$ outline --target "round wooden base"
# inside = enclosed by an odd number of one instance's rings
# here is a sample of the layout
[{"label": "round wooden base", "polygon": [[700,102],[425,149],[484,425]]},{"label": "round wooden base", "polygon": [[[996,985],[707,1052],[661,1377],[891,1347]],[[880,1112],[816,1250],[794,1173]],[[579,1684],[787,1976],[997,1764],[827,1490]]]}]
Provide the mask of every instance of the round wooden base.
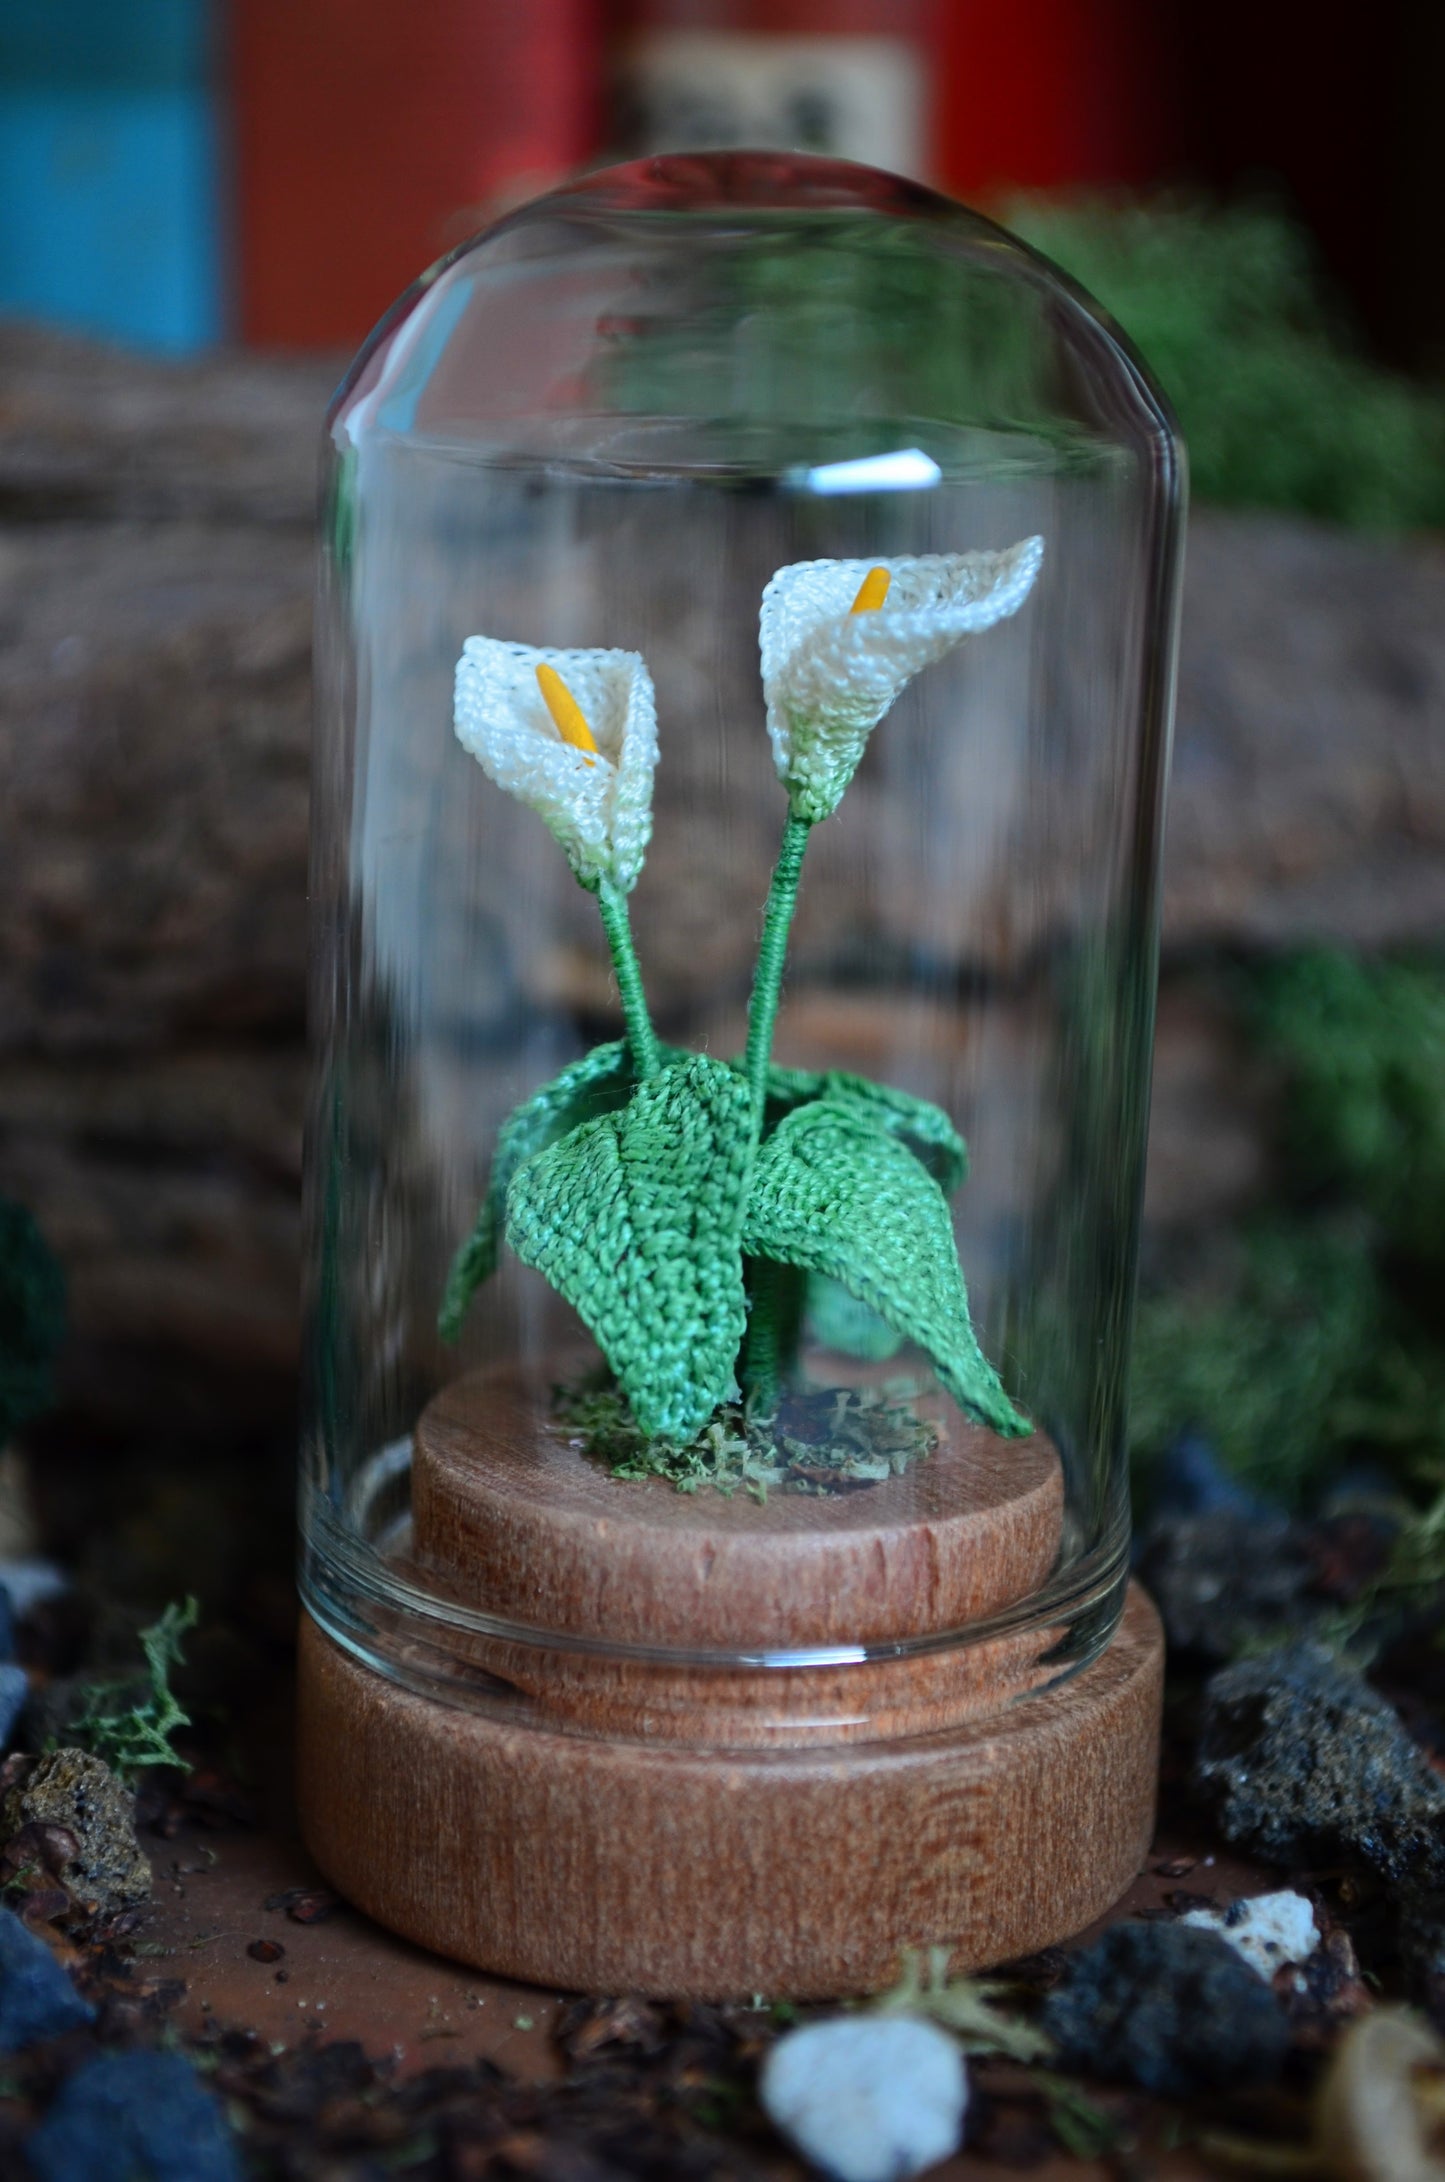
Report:
[{"label": "round wooden base", "polygon": [[821,1997],[879,1988],[896,1975],[904,1949],[946,1944],[958,1971],[993,1964],[1068,1936],[1106,1909],[1136,1874],[1151,1838],[1164,1647],[1156,1613],[1136,1586],[1110,1647],[1069,1681],[937,1734],[797,1748],[708,1747],[704,1710],[691,1741],[626,1739],[547,1728],[520,1714],[474,1712],[422,1698],[366,1670],[303,1616],[299,1664],[301,1809],[306,1840],[326,1876],[365,1911],[411,1939],[488,1971],[572,1989],[707,1997]]},{"label": "round wooden base", "polygon": [[420,1563],[469,1604],[505,1622],[612,1645],[756,1651],[880,1643],[937,1634],[988,1618],[1041,1588],[1056,1566],[1062,1532],[1063,1484],[1058,1452],[1043,1434],[1008,1441],[969,1421],[941,1395],[912,1405],[939,1436],[935,1450],[899,1476],[855,1490],[816,1496],[683,1493],[663,1479],[618,1480],[548,1418],[547,1404],[520,1374],[496,1371],[467,1374],[435,1397],[417,1422],[411,1478],[414,1551]]}]

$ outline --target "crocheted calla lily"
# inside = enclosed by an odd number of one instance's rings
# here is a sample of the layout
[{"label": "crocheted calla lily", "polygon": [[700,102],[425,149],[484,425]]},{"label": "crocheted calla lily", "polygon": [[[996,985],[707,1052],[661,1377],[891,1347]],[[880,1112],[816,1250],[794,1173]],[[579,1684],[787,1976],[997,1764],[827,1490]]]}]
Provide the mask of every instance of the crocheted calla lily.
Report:
[{"label": "crocheted calla lily", "polygon": [[653,777],[658,755],[653,683],[641,655],[623,650],[544,650],[478,635],[467,639],[456,671],[454,723],[458,738],[495,783],[538,813],[560,843],[579,882],[594,892],[605,883],[629,893],[639,877],[651,833]]},{"label": "crocheted calla lily", "polygon": [[834,811],[859,764],[870,733],[919,670],[943,658],[964,639],[1015,613],[1027,597],[1042,561],[1043,541],[1035,536],[1004,551],[878,560],[821,560],[786,566],[774,574],[763,595],[760,625],[762,675],[775,762],[797,817],[812,824]]}]

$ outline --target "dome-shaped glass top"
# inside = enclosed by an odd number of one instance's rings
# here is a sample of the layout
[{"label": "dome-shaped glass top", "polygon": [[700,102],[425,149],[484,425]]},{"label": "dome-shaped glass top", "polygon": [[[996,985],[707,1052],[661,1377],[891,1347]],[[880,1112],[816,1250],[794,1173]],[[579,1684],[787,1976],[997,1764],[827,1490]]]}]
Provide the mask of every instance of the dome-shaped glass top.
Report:
[{"label": "dome-shaped glass top", "polygon": [[[339,444],[381,431],[449,450],[579,462],[626,474],[680,464],[721,477],[784,475],[806,491],[913,488],[934,478],[996,476],[1026,468],[1093,470],[1129,457],[1170,468],[1176,445],[1158,395],[1115,326],[1060,272],[991,222],[915,184],[847,163],[795,155],[737,153],[657,158],[595,175],[534,202],[441,261],[393,308],[361,353],[333,405],[332,428]],[[858,460],[874,466],[849,480],[829,473]]]}]

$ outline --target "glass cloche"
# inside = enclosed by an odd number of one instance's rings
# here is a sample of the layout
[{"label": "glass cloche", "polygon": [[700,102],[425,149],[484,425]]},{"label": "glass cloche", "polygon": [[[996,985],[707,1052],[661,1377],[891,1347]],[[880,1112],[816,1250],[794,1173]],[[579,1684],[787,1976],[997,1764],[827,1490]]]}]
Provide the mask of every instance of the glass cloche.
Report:
[{"label": "glass cloche", "polygon": [[[1147,1601],[1127,1606],[1126,1386],[1154,1001],[1160,810],[1169,742],[1184,466],[1169,412],[1115,326],[1057,270],[990,222],[905,181],[836,161],[739,153],[657,159],[593,175],[519,210],[426,273],[382,321],[349,372],[327,418],[313,834],[314,1075],[308,1170],[308,1384],[303,1457],[302,1788],[307,1837],[327,1873],[384,1922],[491,1969],[573,1985],[708,1993],[841,1991],[883,1978],[907,1945],[944,1943],[971,1964],[1058,1939],[1107,1905],[1148,1840],[1158,1656]],[[1026,1861],[1061,1797],[1090,1845],[1046,1881]]]}]

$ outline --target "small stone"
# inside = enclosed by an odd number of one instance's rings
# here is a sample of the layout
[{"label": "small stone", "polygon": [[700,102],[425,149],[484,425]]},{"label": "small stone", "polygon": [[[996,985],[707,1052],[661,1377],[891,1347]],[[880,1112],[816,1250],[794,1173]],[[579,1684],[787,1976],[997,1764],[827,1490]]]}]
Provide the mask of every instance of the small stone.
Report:
[{"label": "small stone", "polygon": [[8,1752],[15,1734],[16,1726],[30,1696],[29,1679],[24,1669],[13,1663],[7,1662],[0,1665],[0,1753]]},{"label": "small stone", "polygon": [[1251,1898],[1241,1898],[1223,1908],[1213,1907],[1190,1910],[1181,1920],[1186,1926],[1218,1932],[1267,1983],[1280,1967],[1306,1963],[1319,1943],[1320,1935],[1312,1904],[1304,1896],[1290,1889]]},{"label": "small stone", "polygon": [[261,1963],[275,1963],[282,1959],[286,1951],[282,1943],[266,1938],[259,1938],[249,1943],[246,1950],[248,1957]]},{"label": "small stone", "polygon": [[1214,2088],[1269,2082],[1282,2066],[1289,2038],[1288,2025],[1270,1990],[1224,1938],[1180,1923],[1118,1925],[1071,1962],[1065,1983],[1047,1999],[1041,2025],[1056,2042],[1062,2066],[1102,2077],[1133,2082],[1162,2096],[1183,2097]]},{"label": "small stone", "polygon": [[1318,1645],[1296,1644],[1238,1662],[1214,1675],[1206,1687],[1195,1769],[1195,1785],[1215,1808],[1225,1838],[1283,1865],[1364,1862],[1393,1884],[1408,1879],[1427,1888],[1445,1886],[1445,1789],[1386,1701]]},{"label": "small stone", "polygon": [[79,1897],[103,1916],[149,1897],[153,1874],[136,1838],[134,1796],[100,1759],[76,1748],[63,1748],[39,1760],[7,1795],[0,1818],[6,1839],[30,1824],[66,1828],[79,1843],[77,1855],[58,1874]]},{"label": "small stone", "polygon": [[229,2127],[217,2101],[200,2083],[190,2063],[177,2053],[138,2050],[108,2053],[84,2065],[64,2083],[51,2108],[25,2145],[26,2155],[37,2182],[114,2182],[121,2175],[145,2175],[149,2182],[242,2182],[242,2169]]},{"label": "small stone", "polygon": [[92,2021],[93,2010],[76,1989],[43,1940],[8,1909],[0,1908],[0,2052],[13,2053]]},{"label": "small stone", "polygon": [[863,2016],[827,2021],[787,2033],[772,2049],[761,2072],[760,2099],[771,2120],[807,2159],[840,2182],[901,2182],[950,2156],[960,2145],[969,2089],[963,2056],[955,2041],[935,2025],[916,2018]]}]

